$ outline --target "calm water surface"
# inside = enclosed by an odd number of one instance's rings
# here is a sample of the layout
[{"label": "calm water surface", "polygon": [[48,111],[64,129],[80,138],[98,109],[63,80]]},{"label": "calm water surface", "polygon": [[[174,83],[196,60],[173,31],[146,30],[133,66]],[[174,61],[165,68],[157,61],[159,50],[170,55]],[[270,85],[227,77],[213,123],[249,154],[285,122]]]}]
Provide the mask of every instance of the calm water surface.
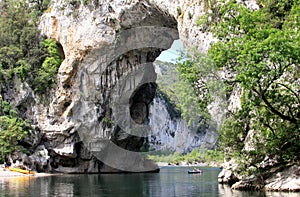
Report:
[{"label": "calm water surface", "polygon": [[220,196],[237,197],[263,197],[268,196],[277,197],[295,197],[300,195],[295,193],[278,193],[248,192],[232,191],[228,186],[217,184],[217,177],[220,170],[216,168],[205,167],[203,174],[188,174],[187,172],[192,167],[163,167],[160,173],[146,174],[113,174],[91,175],[64,175],[44,177],[26,177],[4,178],[0,178],[0,196],[11,197],[9,196],[28,197],[42,196],[71,197],[88,196],[115,197],[123,196],[134,197],[148,196],[159,197],[166,197],[170,196],[183,197],[203,196],[212,197]]}]

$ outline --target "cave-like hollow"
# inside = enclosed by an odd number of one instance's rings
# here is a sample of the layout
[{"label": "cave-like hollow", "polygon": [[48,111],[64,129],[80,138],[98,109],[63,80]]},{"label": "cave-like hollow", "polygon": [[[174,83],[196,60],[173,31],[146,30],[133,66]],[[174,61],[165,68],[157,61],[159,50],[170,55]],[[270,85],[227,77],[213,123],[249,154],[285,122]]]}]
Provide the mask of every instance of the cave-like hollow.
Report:
[{"label": "cave-like hollow", "polygon": [[73,111],[75,121],[79,123],[78,129],[78,133],[85,146],[95,157],[106,165],[122,171],[133,171],[138,172],[158,170],[157,166],[146,160],[142,156],[134,153],[141,151],[147,144],[147,133],[132,133],[136,130],[131,128],[147,127],[149,120],[149,107],[156,94],[155,70],[152,64],[161,53],[161,52],[170,48],[174,40],[180,39],[177,27],[177,22],[174,16],[166,12],[161,10],[155,5],[145,6],[143,2],[139,2],[134,6],[125,11],[120,18],[121,24],[121,29],[116,29],[115,42],[110,46],[99,46],[99,48],[94,48],[84,59],[77,76],[78,80],[80,94],[80,98]]}]

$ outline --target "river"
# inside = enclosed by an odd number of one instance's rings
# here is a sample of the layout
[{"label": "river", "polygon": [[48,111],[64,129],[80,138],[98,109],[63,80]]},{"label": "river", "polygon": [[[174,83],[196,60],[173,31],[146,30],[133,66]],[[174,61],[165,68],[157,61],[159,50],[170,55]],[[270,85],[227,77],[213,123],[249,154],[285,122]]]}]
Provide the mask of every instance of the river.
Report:
[{"label": "river", "polygon": [[159,197],[194,197],[215,197],[219,196],[238,197],[263,197],[268,196],[277,197],[294,197],[299,196],[299,193],[259,192],[244,192],[232,190],[227,186],[218,184],[217,177],[220,170],[217,168],[203,167],[203,174],[188,174],[187,172],[192,167],[162,167],[160,173],[117,174],[67,175],[62,175],[42,177],[32,177],[32,176],[5,178],[0,178],[0,196],[11,197],[29,197],[36,197],[40,196],[49,197],[85,197],[90,196],[113,197],[140,197],[144,196]]}]

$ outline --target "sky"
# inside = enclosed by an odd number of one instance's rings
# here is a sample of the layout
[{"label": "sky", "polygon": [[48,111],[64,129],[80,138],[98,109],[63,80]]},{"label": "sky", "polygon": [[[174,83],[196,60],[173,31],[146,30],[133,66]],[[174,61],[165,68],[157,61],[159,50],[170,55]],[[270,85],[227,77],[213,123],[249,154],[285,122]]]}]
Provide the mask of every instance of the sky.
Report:
[{"label": "sky", "polygon": [[185,51],[185,50],[181,41],[178,39],[179,40],[174,40],[174,41],[170,49],[166,50],[161,53],[159,57],[157,57],[157,60],[169,62],[175,63],[177,58],[180,56],[180,51]]}]

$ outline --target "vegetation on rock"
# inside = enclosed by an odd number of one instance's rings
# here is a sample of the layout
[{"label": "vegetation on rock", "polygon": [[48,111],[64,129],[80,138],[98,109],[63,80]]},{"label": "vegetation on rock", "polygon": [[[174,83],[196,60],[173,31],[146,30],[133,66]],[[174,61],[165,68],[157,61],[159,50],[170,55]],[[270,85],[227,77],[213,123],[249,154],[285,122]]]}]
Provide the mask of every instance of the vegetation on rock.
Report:
[{"label": "vegetation on rock", "polygon": [[[200,117],[209,117],[209,114],[207,112],[207,108],[204,108],[203,102],[199,96],[195,92],[193,87],[189,81],[188,77],[182,76],[184,75],[182,71],[185,68],[189,67],[189,62],[183,62],[176,65],[169,63],[161,62],[157,61],[157,64],[160,64],[162,68],[162,75],[158,77],[157,84],[158,82],[159,91],[161,94],[165,94],[165,98],[168,98],[168,100],[178,112],[180,112],[182,118],[186,120],[190,126],[198,122]],[[191,71],[185,74],[191,78],[197,74]]]},{"label": "vegetation on rock", "polygon": [[[220,133],[219,148],[226,152],[226,159],[233,158],[240,163],[239,173],[245,174],[262,173],[263,163],[269,159],[274,160],[280,165],[291,165],[300,161],[299,149],[300,131],[300,43],[300,0],[285,1],[281,0],[273,1],[259,0],[260,9],[252,10],[235,1],[213,3],[210,8],[214,13],[210,12],[197,21],[199,26],[207,26],[214,34],[218,38],[218,42],[213,43],[205,59],[203,55],[195,54],[200,58],[193,58],[177,65],[180,76],[186,79],[195,89],[199,96],[214,85],[208,87],[209,81],[203,79],[210,73],[220,73],[226,71],[230,77],[217,77],[213,82],[222,81],[223,86],[216,85],[227,98],[234,88],[241,87],[241,107],[228,112],[227,116],[219,129]],[[206,91],[205,97],[201,97],[200,108],[205,108],[210,101],[210,91]],[[203,69],[197,69],[197,64],[202,65]],[[198,86],[203,81],[203,85]]]},{"label": "vegetation on rock", "polygon": [[185,162],[188,164],[192,164],[196,162],[206,163],[207,164],[211,163],[215,163],[219,165],[223,162],[223,158],[224,158],[223,152],[215,150],[210,150],[204,149],[200,151],[197,147],[196,149],[195,149],[189,153],[185,154],[181,154],[178,152],[173,152],[173,153],[166,151],[156,151],[152,153],[151,152],[147,153],[147,157],[152,160],[158,162],[164,162],[172,164],[179,164],[183,162]]},{"label": "vegetation on rock", "polygon": [[30,128],[29,124],[25,121],[22,119],[17,117],[17,113],[13,108],[12,104],[8,102],[2,100],[2,97],[0,97],[0,161],[1,163],[5,161],[5,156],[17,150],[23,150],[22,146],[20,146],[19,142],[28,135]]},{"label": "vegetation on rock", "polygon": [[[225,69],[235,74],[233,78],[226,81],[230,84],[242,86],[241,109],[229,113],[220,130],[221,135],[220,144],[229,157],[236,157],[240,162],[242,170],[247,170],[252,165],[255,171],[260,172],[260,163],[267,158],[274,158],[282,164],[299,162],[300,138],[300,72],[299,68],[300,62],[300,0],[285,1],[281,0],[273,1],[258,0],[261,9],[251,10],[233,0],[220,6],[220,17],[215,19],[214,34],[220,40],[209,49],[209,54],[219,69]],[[246,148],[244,141],[253,143]]]},{"label": "vegetation on rock", "polygon": [[21,149],[20,142],[28,135],[30,128],[29,123],[20,118],[14,104],[5,97],[7,92],[8,84],[14,84],[16,77],[19,81],[28,83],[31,88],[38,94],[44,94],[55,85],[58,68],[61,63],[62,59],[59,53],[57,43],[51,39],[46,39],[41,36],[37,27],[38,23],[39,17],[47,8],[50,0],[32,0],[28,1],[10,0],[2,0],[0,4],[0,79],[1,83],[0,88],[1,93],[0,98],[0,161],[3,162],[5,155]]},{"label": "vegetation on rock", "polygon": [[2,0],[0,4],[1,9],[0,14],[0,63],[1,79],[2,81],[11,80],[16,76],[22,81],[26,81],[33,89],[35,91],[41,94],[43,93],[55,84],[57,71],[59,66],[61,63],[61,58],[58,51],[58,46],[54,40],[42,38],[37,27],[38,23],[38,18],[47,7],[49,1],[31,1],[30,3],[23,1],[12,1]]}]

